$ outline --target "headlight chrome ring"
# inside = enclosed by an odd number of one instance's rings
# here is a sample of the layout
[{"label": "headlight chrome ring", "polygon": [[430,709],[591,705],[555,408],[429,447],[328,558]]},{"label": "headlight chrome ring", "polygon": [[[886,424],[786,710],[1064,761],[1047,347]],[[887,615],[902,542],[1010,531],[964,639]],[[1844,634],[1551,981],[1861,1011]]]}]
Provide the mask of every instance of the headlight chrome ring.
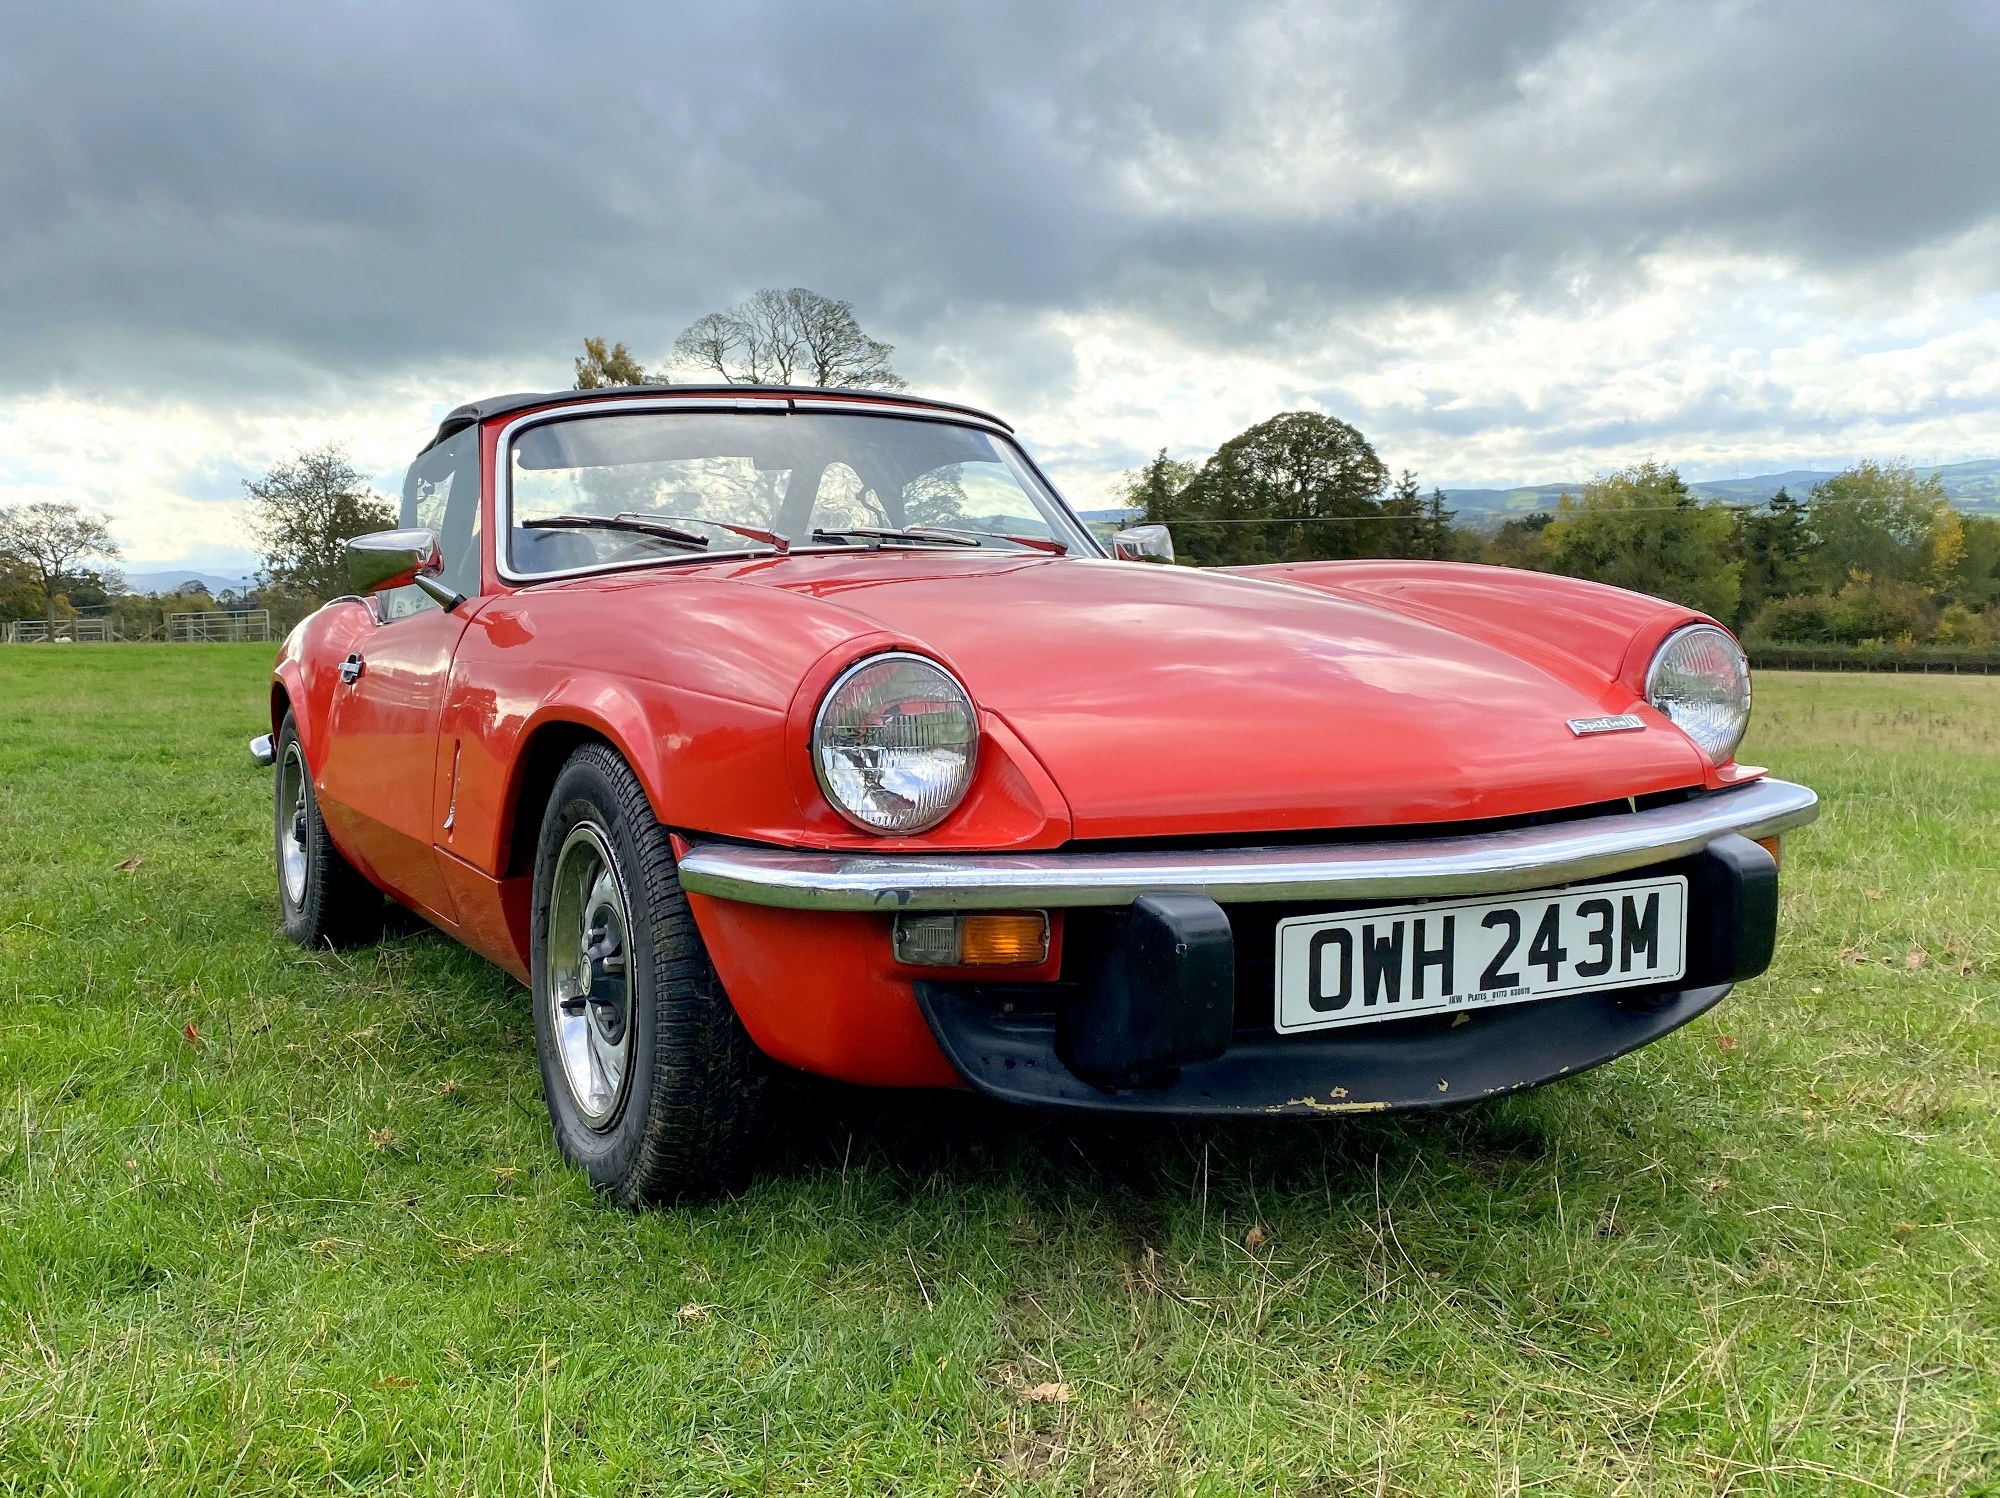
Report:
[{"label": "headlight chrome ring", "polygon": [[1725,764],[1733,755],[1747,730],[1751,711],[1751,691],[1747,658],[1735,639],[1716,625],[1694,624],[1675,630],[1662,642],[1648,669],[1645,687],[1647,700],[1686,733],[1715,765]]},{"label": "headlight chrome ring", "polygon": [[849,666],[826,690],[815,716],[810,747],[816,779],[828,802],[847,820],[863,830],[887,836],[916,834],[939,824],[957,808],[970,787],[977,758],[979,732],[976,708],[964,686],[937,662],[912,652],[896,651],[869,656]]}]

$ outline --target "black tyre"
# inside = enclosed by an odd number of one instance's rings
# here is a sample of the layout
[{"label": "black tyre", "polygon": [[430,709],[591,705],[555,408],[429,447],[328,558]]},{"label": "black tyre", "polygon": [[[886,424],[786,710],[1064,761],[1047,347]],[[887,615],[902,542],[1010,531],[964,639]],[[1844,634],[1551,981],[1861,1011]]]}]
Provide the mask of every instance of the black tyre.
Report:
[{"label": "black tyre", "polygon": [[354,946],[378,939],[383,929],[384,895],[348,863],[326,834],[293,716],[288,710],[280,729],[275,750],[274,846],[285,935],[302,946]]},{"label": "black tyre", "polygon": [[557,1146],[605,1194],[630,1207],[714,1194],[741,1182],[762,1127],[769,1090],[769,1064],[749,1039],[721,987],[680,889],[670,842],[630,767],[610,747],[593,743],[573,753],[555,782],[537,848],[532,909],[532,988],[538,1059]]}]

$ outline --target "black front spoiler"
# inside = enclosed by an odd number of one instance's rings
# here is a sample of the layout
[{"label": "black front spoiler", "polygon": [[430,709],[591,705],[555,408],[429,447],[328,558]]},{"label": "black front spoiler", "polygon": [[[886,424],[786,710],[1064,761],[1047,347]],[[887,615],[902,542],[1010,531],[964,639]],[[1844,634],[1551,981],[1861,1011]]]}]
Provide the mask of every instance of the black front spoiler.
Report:
[{"label": "black front spoiler", "polygon": [[1518,1091],[1595,1067],[1660,1038],[1721,1002],[1735,982],[1763,971],[1772,957],[1776,920],[1777,864],[1763,847],[1734,835],[1659,870],[1688,875],[1690,886],[1687,977],[1680,988],[1583,993],[1501,1007],[1287,1036],[1247,1021],[1262,995],[1214,1027],[1215,942],[1231,940],[1184,897],[1110,920],[1090,951],[1066,937],[1065,976],[1052,1004],[1013,1002],[1029,994],[936,982],[915,984],[918,1002],[943,1053],[970,1087],[998,1100],[1053,1109],[1194,1116],[1339,1114],[1447,1106]]},{"label": "black front spoiler", "polygon": [[1305,1036],[1239,1038],[1214,1060],[1184,1064],[1171,1080],[1150,1087],[1100,1088],[1070,1072],[1058,1054],[1053,1018],[1011,1018],[942,984],[918,984],[918,1000],[945,1055],[972,1088],[998,1100],[1046,1108],[1186,1116],[1307,1115],[1410,1110],[1465,1102],[1525,1089],[1600,1065],[1669,1033],[1720,1002],[1733,986],[1726,983],[1651,996],[1643,1003],[1622,1001],[1614,994],[1586,994],[1469,1013],[1461,1024],[1423,1034],[1371,1034],[1367,1028]]}]

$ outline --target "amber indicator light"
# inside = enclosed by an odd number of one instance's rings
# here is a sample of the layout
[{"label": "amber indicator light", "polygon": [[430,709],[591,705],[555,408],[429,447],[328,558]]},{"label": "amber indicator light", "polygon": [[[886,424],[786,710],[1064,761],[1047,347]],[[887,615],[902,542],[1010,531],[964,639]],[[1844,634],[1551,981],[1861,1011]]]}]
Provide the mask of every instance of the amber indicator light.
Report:
[{"label": "amber indicator light", "polygon": [[1046,961],[1049,949],[1049,924],[1045,911],[897,917],[893,943],[897,959],[905,964],[942,967],[1033,966]]},{"label": "amber indicator light", "polygon": [[1034,965],[1046,960],[1048,950],[1048,924],[1046,915],[1041,912],[1009,912],[990,914],[973,914],[960,917],[960,960],[967,965]]},{"label": "amber indicator light", "polygon": [[1767,851],[1772,857],[1775,863],[1782,865],[1783,858],[1782,851],[1782,837],[1775,835],[1756,839],[1758,845]]}]

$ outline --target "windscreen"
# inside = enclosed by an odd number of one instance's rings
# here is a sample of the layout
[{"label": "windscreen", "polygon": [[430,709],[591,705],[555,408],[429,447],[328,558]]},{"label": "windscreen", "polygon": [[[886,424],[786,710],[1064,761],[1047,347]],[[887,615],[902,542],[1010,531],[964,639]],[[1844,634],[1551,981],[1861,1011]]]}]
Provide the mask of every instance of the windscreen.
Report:
[{"label": "windscreen", "polygon": [[[871,530],[977,538],[982,549],[1022,545],[1015,537],[1091,551],[1076,523],[1008,443],[982,430],[935,420],[775,410],[771,412],[636,411],[559,419],[527,429],[515,440],[508,458],[511,497],[510,562],[515,573],[534,574],[754,549],[767,544],[724,528],[734,526],[783,536],[796,548],[859,544]],[[623,517],[623,525],[592,525],[590,521]],[[647,524],[679,534],[646,535]]]}]

